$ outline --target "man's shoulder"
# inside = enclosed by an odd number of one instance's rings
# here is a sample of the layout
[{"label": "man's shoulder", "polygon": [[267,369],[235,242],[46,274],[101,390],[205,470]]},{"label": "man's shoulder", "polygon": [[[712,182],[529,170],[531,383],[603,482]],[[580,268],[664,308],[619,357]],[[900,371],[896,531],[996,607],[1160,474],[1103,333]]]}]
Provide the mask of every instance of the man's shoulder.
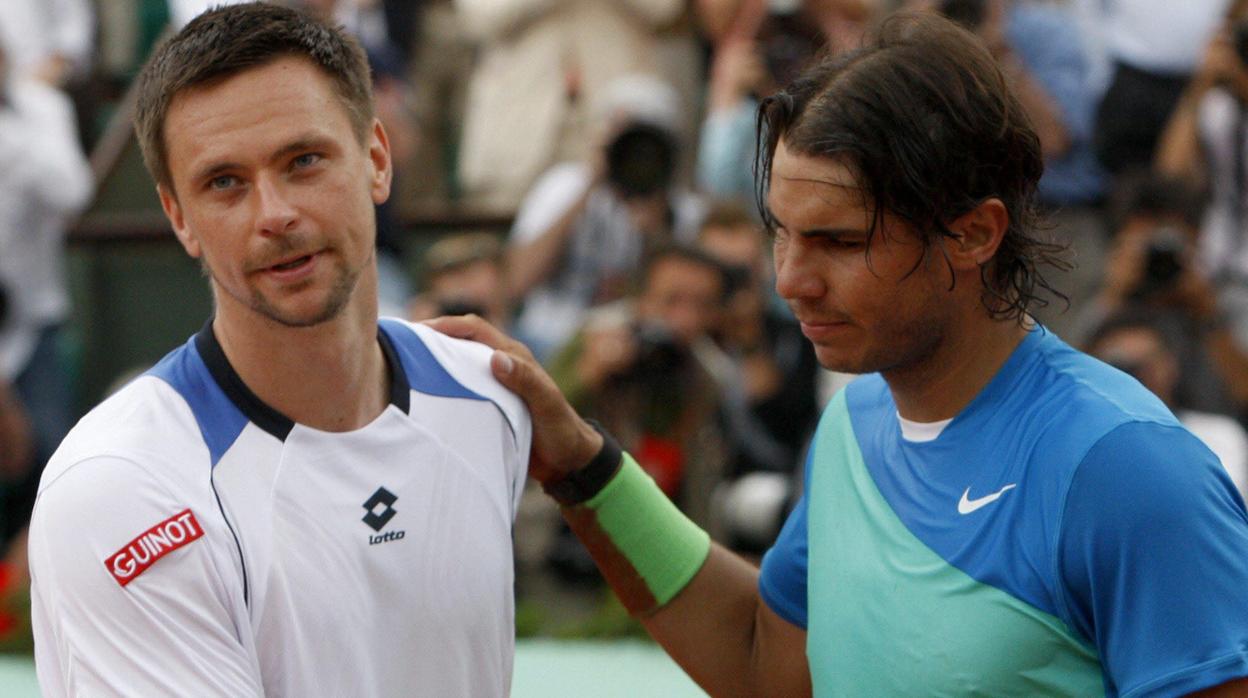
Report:
[{"label": "man's shoulder", "polygon": [[379,322],[382,330],[390,340],[403,368],[411,390],[436,397],[481,400],[495,404],[503,414],[514,431],[528,430],[529,426],[529,413],[523,402],[495,379],[490,368],[490,359],[494,350],[481,343],[450,337],[423,325],[393,318],[384,318]]},{"label": "man's shoulder", "polygon": [[1037,359],[1036,373],[1025,383],[1022,391],[1027,397],[1027,408],[1034,411],[1050,411],[1055,418],[1046,422],[1050,429],[1057,431],[1084,432],[1103,435],[1124,424],[1132,423],[1153,424],[1166,427],[1178,426],[1178,421],[1161,400],[1128,374],[1069,346],[1052,335],[1037,343],[1036,353]]},{"label": "man's shoulder", "polygon": [[[150,374],[143,374],[110,396],[90,411],[72,428],[49,461],[41,478],[40,493],[55,485],[65,474],[79,467],[92,468],[107,462],[125,462],[137,467],[132,472],[162,473],[164,479],[177,480],[189,469],[207,472],[210,467],[210,457],[194,415],[185,398],[166,382]],[[117,482],[120,488],[127,483]]]},{"label": "man's shoulder", "polygon": [[1156,396],[1128,374],[1064,345],[1049,344],[1041,354],[1035,386],[1018,397],[1026,406],[1025,411],[1017,411],[1012,418],[1022,430],[1034,423],[1033,460],[1043,460],[1049,472],[1059,472],[1067,483],[1092,468],[1111,479],[1160,482],[1194,473],[1196,462],[1216,464],[1216,459]]}]

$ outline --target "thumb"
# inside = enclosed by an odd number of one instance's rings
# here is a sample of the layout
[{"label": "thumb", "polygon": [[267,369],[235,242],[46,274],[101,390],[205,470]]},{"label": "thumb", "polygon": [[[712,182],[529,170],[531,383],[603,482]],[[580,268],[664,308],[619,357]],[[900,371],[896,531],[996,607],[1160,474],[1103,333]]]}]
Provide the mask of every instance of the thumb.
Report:
[{"label": "thumb", "polygon": [[536,415],[543,414],[551,410],[552,404],[562,402],[562,395],[551,380],[542,380],[544,376],[520,358],[500,349],[492,354],[490,364],[493,375],[505,387],[514,393],[526,403],[530,412]]},{"label": "thumb", "polygon": [[514,357],[501,350],[495,350],[492,355],[490,361],[491,369],[496,379],[502,383],[507,387],[514,390],[514,385],[517,363]]}]

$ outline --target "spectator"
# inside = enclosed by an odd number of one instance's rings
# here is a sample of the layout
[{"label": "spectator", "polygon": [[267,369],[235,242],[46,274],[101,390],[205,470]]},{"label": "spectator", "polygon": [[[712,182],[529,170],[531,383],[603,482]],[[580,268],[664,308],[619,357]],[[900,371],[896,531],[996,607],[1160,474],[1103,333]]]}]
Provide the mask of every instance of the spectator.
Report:
[{"label": "spectator", "polygon": [[723,467],[715,425],[720,405],[718,386],[703,359],[703,346],[711,343],[710,332],[717,327],[728,286],[722,265],[696,247],[672,246],[656,249],[647,260],[639,292],[632,298],[594,310],[576,336],[552,359],[552,376],[573,405],[599,420],[626,445],[670,497],[678,501],[694,520],[708,520],[709,493],[722,476]]},{"label": "spectator", "polygon": [[752,0],[707,3],[701,15],[713,42],[706,115],[701,128],[696,171],[698,187],[715,197],[753,203],[754,192],[753,165],[755,149],[754,128],[759,97],[774,92],[789,81],[830,42],[829,50],[839,50],[856,45],[854,29],[869,15],[867,6],[858,0],[824,0],[820,2],[761,2]]},{"label": "spectator", "polygon": [[722,521],[722,537],[733,550],[760,555],[772,544],[798,488],[801,455],[818,417],[817,383],[820,370],[814,351],[787,307],[774,301],[773,272],[762,227],[743,206],[721,201],[711,207],[699,236],[699,245],[726,267],[733,284],[717,336],[728,360],[726,368],[718,371],[725,414],[730,459],[725,468],[726,479],[716,497],[716,519]]},{"label": "spectator", "polygon": [[724,39],[714,49],[708,88],[706,116],[701,127],[696,172],[697,185],[712,196],[748,201],[752,198],[754,189],[752,165],[754,154],[753,128],[758,103],[755,95],[766,90],[767,78],[758,45],[751,39],[732,36]]},{"label": "spectator", "polygon": [[1248,434],[1236,420],[1223,414],[1177,408],[1174,399],[1180,376],[1178,359],[1167,343],[1165,331],[1154,321],[1150,312],[1141,308],[1129,308],[1111,317],[1096,330],[1088,344],[1089,353],[1136,378],[1174,411],[1179,420],[1215,453],[1242,495],[1248,496]]},{"label": "spectator", "polygon": [[733,382],[739,385],[746,423],[733,429],[734,458],[727,471],[732,478],[759,470],[792,474],[799,464],[800,453],[813,428],[819,409],[816,397],[818,364],[812,348],[788,309],[772,302],[772,265],[766,252],[764,232],[743,207],[721,202],[711,208],[699,236],[699,245],[726,267],[733,283],[718,334],[723,349],[732,359]]},{"label": "spectator", "polygon": [[71,306],[64,271],[64,237],[68,221],[86,206],[92,191],[91,173],[78,141],[72,106],[63,92],[32,76],[8,74],[0,52],[0,158],[10,165],[0,170],[0,285],[9,293],[8,320],[0,330],[0,382],[11,382],[33,425],[37,464],[20,483],[0,488],[0,541],[7,541],[27,523],[42,466],[72,425],[72,390],[65,355],[65,326]]},{"label": "spectator", "polygon": [[90,0],[6,0],[0,3],[0,44],[5,47],[12,74],[25,79],[34,79],[61,89],[74,77],[85,76],[90,63],[96,22]]},{"label": "spectator", "polygon": [[1103,166],[1114,175],[1150,165],[1160,135],[1172,110],[1200,61],[1200,51],[1214,34],[1230,0],[1189,0],[1181,3],[1168,0],[1075,0],[1090,28],[1099,29],[1102,35],[1095,40],[1104,46],[1110,65],[1109,84],[1100,101],[1095,118],[1094,147]]},{"label": "spectator", "polygon": [[455,0],[465,25],[480,45],[479,59],[469,89],[459,160],[459,176],[467,196],[476,203],[493,208],[513,210],[543,171],[561,160],[581,160],[589,154],[590,140],[583,129],[595,105],[614,80],[631,73],[658,71],[656,30],[680,17],[685,3],[680,0],[583,0],[576,2],[556,2],[552,0]]},{"label": "spectator", "polygon": [[409,304],[409,319],[422,320],[442,315],[477,314],[499,328],[508,328],[510,315],[505,286],[505,275],[502,244],[496,236],[485,233],[470,233],[446,237],[431,245],[424,255],[422,276],[424,291]]},{"label": "spectator", "polygon": [[1239,0],[1231,7],[1226,24],[1207,47],[1204,60],[1174,114],[1157,152],[1157,167],[1171,176],[1192,179],[1206,185],[1210,196],[1201,226],[1198,255],[1207,275],[1214,283],[1234,335],[1242,346],[1248,346],[1248,246],[1244,232],[1248,227],[1244,211],[1248,201],[1248,168],[1242,156],[1248,140],[1245,103],[1248,98],[1248,2]]},{"label": "spectator", "polygon": [[[1096,328],[1108,317],[1129,306],[1138,305],[1148,310],[1166,334],[1166,342],[1178,358],[1180,378],[1172,400],[1178,408],[1232,414],[1242,419],[1248,402],[1248,352],[1229,328],[1237,321],[1228,316],[1196,253],[1198,244],[1200,211],[1199,200],[1184,182],[1158,176],[1126,181],[1116,193],[1117,224],[1101,289],[1091,304],[1081,312],[1078,323],[1082,328]],[[1088,337],[1090,331],[1076,332],[1077,336]]]},{"label": "spectator", "polygon": [[566,343],[583,321],[587,308],[625,296],[646,250],[671,242],[693,244],[706,207],[701,199],[674,184],[673,175],[678,156],[679,102],[674,90],[656,78],[641,75],[622,78],[607,88],[597,121],[604,136],[591,164],[570,162],[554,166],[540,178],[522,204],[512,229],[507,256],[510,295],[525,304],[517,322],[518,330],[531,341],[535,355],[547,359],[551,350]]}]

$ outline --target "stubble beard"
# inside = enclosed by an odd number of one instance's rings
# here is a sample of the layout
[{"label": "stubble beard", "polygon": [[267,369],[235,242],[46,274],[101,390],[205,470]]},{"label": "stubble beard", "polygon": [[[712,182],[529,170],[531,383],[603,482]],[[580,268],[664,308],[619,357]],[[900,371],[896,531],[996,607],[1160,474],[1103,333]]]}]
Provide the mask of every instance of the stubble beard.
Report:
[{"label": "stubble beard", "polygon": [[866,354],[858,357],[833,358],[826,361],[820,358],[821,366],[830,371],[858,375],[872,373],[884,374],[924,370],[945,340],[945,328],[934,318],[924,314],[911,321],[887,327],[878,332]]},{"label": "stubble beard", "polygon": [[[292,328],[305,328],[312,327],[328,322],[341,314],[348,304],[358,283],[363,268],[351,270],[344,264],[338,264],[334,281],[323,303],[317,312],[310,315],[298,315],[284,311],[271,301],[258,289],[252,287],[250,296],[246,299],[233,294],[229,294],[253,311],[282,326]],[[206,261],[201,257],[200,261],[202,273],[213,281],[213,286],[221,292],[229,293],[224,285],[218,281]]]},{"label": "stubble beard", "polygon": [[250,306],[252,310],[281,325],[293,328],[306,328],[322,324],[336,318],[348,304],[360,276],[360,270],[351,271],[340,265],[333,283],[324,302],[316,314],[300,316],[284,312],[274,304],[258,290],[253,290]]}]

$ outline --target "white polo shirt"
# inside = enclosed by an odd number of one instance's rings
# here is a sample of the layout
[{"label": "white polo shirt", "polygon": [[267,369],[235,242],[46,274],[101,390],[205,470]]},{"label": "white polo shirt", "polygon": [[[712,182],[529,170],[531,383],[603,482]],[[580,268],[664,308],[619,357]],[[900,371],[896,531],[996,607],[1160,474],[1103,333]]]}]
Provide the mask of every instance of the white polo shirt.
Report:
[{"label": "white polo shirt", "polygon": [[532,428],[523,404],[493,379],[488,366],[490,349],[388,318],[380,323],[379,339],[392,372],[391,403],[371,424],[350,433],[328,433],[292,422],[257,399],[228,364],[209,327],[86,416],[67,437],[44,473],[29,535],[37,673],[44,695],[349,696],[499,696],[509,691],[514,641],[511,527],[526,472]]}]

